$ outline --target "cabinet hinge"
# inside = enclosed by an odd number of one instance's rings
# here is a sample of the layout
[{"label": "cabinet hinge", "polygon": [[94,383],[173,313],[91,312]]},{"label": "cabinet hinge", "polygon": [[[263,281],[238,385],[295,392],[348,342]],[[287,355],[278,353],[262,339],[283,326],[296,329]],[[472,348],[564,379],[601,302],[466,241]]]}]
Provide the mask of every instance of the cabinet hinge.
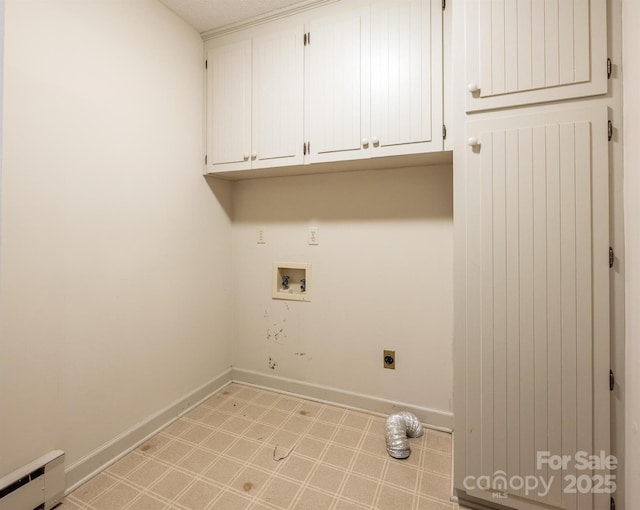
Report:
[{"label": "cabinet hinge", "polygon": [[612,247],[609,247],[609,268],[613,268],[614,264],[614,251]]},{"label": "cabinet hinge", "polygon": [[208,161],[208,157],[206,154],[205,156],[205,160],[204,158],[205,164],[206,166]]},{"label": "cabinet hinge", "polygon": [[446,8],[446,0],[442,0],[442,10],[445,10]]},{"label": "cabinet hinge", "polygon": [[609,79],[611,78],[612,70],[612,63],[610,58],[607,58],[607,79]]},{"label": "cabinet hinge", "polygon": [[205,60],[205,69],[208,69],[208,60]]},{"label": "cabinet hinge", "polygon": [[613,391],[615,386],[615,379],[614,374],[612,370],[610,370],[609,375],[609,387],[610,391]]},{"label": "cabinet hinge", "polygon": [[611,141],[613,137],[613,126],[611,121],[609,119],[608,124],[607,131],[608,141]]},{"label": "cabinet hinge", "polygon": [[310,147],[310,142],[307,142],[303,144],[303,155],[309,155],[311,154]]},{"label": "cabinet hinge", "polygon": [[304,46],[310,45],[310,32],[308,32],[304,34]]},{"label": "cabinet hinge", "polygon": [[614,498],[611,495],[610,500],[610,510],[615,510],[616,507]]},{"label": "cabinet hinge", "polygon": [[443,125],[442,128],[442,134],[443,140],[446,140],[447,134],[447,130],[446,125]]}]

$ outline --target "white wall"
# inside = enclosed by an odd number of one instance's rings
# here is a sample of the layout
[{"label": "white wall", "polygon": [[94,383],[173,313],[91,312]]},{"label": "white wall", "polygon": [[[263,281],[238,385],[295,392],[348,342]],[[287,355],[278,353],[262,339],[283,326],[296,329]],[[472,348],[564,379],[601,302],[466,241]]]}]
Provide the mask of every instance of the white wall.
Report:
[{"label": "white wall", "polygon": [[68,467],[110,440],[224,372],[230,365],[230,311],[229,280],[231,226],[227,211],[231,190],[228,184],[208,184],[202,176],[202,41],[197,33],[155,0],[7,0],[5,18],[4,151],[2,181],[0,300],[0,476],[57,447],[66,451]]},{"label": "white wall", "polygon": [[[4,0],[0,0],[0,119],[2,119],[3,111],[3,95],[4,73],[4,8],[5,10]],[[0,122],[0,224],[1,222],[1,213],[2,183],[2,159],[3,149],[2,122]],[[0,230],[0,236],[1,234],[1,228]],[[1,242],[1,236],[0,238],[0,244]]]},{"label": "white wall", "polygon": [[640,34],[637,28],[637,21],[640,17],[640,4],[635,0],[623,0],[623,77],[625,85],[624,94],[624,154],[625,190],[626,307],[626,404],[625,489],[626,509],[640,508],[640,317],[640,257],[640,145],[636,142],[640,137],[640,101],[633,85],[640,80],[640,64],[638,57],[640,50]]},{"label": "white wall", "polygon": [[[447,414],[451,412],[452,384],[453,273],[452,254],[452,168],[448,166],[239,181],[234,185],[233,264],[235,336],[234,343],[234,368],[370,396],[434,410]],[[272,269],[273,262],[300,262],[313,264],[312,301],[308,303],[271,299]],[[383,349],[396,350],[396,371],[383,369]],[[307,232],[310,225],[319,226],[319,246],[307,245]],[[256,244],[256,228],[264,227],[267,244]],[[269,358],[278,365],[269,369]]]}]

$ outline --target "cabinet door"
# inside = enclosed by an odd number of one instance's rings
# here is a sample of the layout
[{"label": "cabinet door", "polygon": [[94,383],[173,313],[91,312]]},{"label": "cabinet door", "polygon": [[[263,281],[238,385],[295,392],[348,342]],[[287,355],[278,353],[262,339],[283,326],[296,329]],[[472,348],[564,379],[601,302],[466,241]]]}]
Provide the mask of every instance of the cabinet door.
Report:
[{"label": "cabinet door", "polygon": [[[466,268],[466,309],[464,330],[466,364],[464,405],[456,415],[461,446],[465,470],[467,494],[517,508],[538,508],[531,503],[543,503],[539,507],[580,510],[608,508],[608,494],[571,493],[570,477],[590,476],[606,472],[576,469],[577,452],[593,454],[609,450],[609,413],[608,152],[606,107],[588,106],[536,114],[494,118],[468,123],[467,135],[480,143],[466,150]],[[529,491],[516,484],[506,486],[499,478],[501,472],[506,478],[534,476],[553,482],[547,495],[540,487]],[[566,468],[555,470],[543,463],[537,470],[537,452],[569,457]],[[477,487],[488,480],[492,486],[488,491]]]},{"label": "cabinet door", "polygon": [[219,46],[210,49],[207,56],[208,83],[207,108],[207,172],[227,171],[249,169],[251,165],[251,39]]},{"label": "cabinet door", "polygon": [[[367,71],[369,59],[362,42],[368,40],[368,22],[365,12],[351,11],[339,12],[332,16],[312,22],[309,26],[310,42],[307,46],[306,74],[307,108],[307,134],[306,139],[311,146],[305,162],[310,163],[353,159],[362,157],[362,125],[369,125],[369,88]],[[363,52],[367,58],[363,60]]]},{"label": "cabinet door", "polygon": [[465,29],[467,37],[467,107],[468,111],[603,94],[607,92],[606,60],[607,56],[606,19],[606,0],[465,0]]},{"label": "cabinet door", "polygon": [[373,3],[371,15],[371,130],[364,136],[371,140],[371,157],[442,150],[442,13],[441,0],[387,0]]},{"label": "cabinet door", "polygon": [[271,33],[253,39],[253,77],[252,168],[259,168],[303,164],[303,59],[304,55],[303,42],[303,26],[298,29],[275,30]]}]

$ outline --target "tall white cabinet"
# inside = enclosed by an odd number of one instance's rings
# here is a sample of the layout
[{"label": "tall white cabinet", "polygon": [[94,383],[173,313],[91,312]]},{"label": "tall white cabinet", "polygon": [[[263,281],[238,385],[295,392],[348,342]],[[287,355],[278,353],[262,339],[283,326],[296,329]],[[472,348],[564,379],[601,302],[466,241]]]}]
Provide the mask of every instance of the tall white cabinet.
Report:
[{"label": "tall white cabinet", "polygon": [[[458,26],[466,41],[459,98],[465,98],[455,162],[456,245],[455,432],[454,484],[462,501],[524,509],[608,510],[612,475],[605,469],[580,469],[580,455],[609,454],[609,154],[607,105],[597,96],[607,93],[606,0],[545,1],[467,0]],[[569,460],[557,469],[542,461],[546,455]],[[551,487],[520,485],[528,478]]]}]

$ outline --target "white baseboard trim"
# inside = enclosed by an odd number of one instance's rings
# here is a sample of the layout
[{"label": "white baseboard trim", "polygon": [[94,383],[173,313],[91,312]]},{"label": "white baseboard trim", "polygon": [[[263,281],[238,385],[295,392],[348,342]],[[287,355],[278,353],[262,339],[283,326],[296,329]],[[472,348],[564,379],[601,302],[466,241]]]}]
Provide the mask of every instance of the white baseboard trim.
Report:
[{"label": "white baseboard trim", "polygon": [[69,493],[120,459],[179,418],[228,384],[232,382],[232,369],[230,368],[220,375],[181,398],[170,404],[163,409],[115,437],[67,467],[65,471],[67,489],[64,494]]},{"label": "white baseboard trim", "polygon": [[230,383],[235,382],[337,406],[385,416],[401,410],[412,412],[429,428],[450,432],[453,428],[453,413],[440,411],[405,403],[386,400],[371,396],[330,387],[237,368],[230,368],[215,378],[104,444],[70,465],[65,470],[67,488],[64,494],[68,494],[138,447],[150,438]]},{"label": "white baseboard trim", "polygon": [[232,378],[234,382],[251,385],[261,388],[351,409],[363,411],[383,416],[391,414],[402,410],[412,412],[429,428],[449,432],[453,431],[453,413],[435,410],[406,403],[386,400],[371,396],[316,384],[276,376],[233,367],[232,372]]}]

